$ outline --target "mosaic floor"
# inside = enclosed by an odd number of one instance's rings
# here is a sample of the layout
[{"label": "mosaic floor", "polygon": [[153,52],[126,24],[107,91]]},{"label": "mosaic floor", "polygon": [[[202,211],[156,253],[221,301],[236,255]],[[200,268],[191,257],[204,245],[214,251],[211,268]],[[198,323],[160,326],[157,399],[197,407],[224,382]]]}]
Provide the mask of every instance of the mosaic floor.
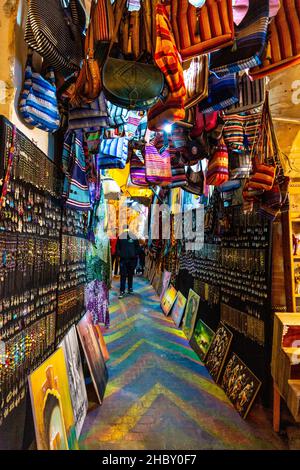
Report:
[{"label": "mosaic floor", "polygon": [[135,297],[126,297],[120,301],[117,297],[118,291],[116,282],[111,297],[111,328],[105,332],[105,338],[110,354],[110,361],[108,362],[109,380],[103,405],[90,411],[85,422],[81,437],[80,445],[82,449],[125,450],[126,449],[165,450],[188,449],[192,450],[211,449],[284,449],[282,442],[272,431],[270,422],[264,414],[254,409],[247,421],[243,421],[233,408],[223,392],[211,379],[206,369],[191,348],[182,331],[175,327],[171,318],[166,318],[161,311],[158,298],[149,284],[141,278],[135,278]]}]

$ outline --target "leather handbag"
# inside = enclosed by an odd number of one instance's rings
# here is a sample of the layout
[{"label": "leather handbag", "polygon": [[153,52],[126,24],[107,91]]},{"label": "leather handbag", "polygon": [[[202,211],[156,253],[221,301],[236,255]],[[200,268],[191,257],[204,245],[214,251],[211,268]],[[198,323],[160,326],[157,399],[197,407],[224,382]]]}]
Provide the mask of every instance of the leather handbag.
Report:
[{"label": "leather handbag", "polygon": [[[114,104],[129,109],[142,110],[147,109],[157,102],[163,91],[164,85],[164,76],[156,65],[135,61],[127,60],[111,57],[112,48],[118,32],[123,11],[126,4],[126,0],[121,0],[117,5],[117,15],[115,27],[110,44],[108,55],[103,67],[102,74],[103,90],[108,100]],[[145,21],[145,27],[148,32],[147,26]]]},{"label": "leather handbag", "polygon": [[[90,21],[87,31],[85,41],[85,57],[82,64],[81,69],[76,81],[70,101],[71,105],[78,107],[83,104],[90,103],[98,98],[101,90],[101,75],[98,62],[94,55],[94,25],[93,21]],[[91,14],[93,17],[93,11],[95,7],[95,3],[93,1]]]},{"label": "leather handbag", "polygon": [[249,8],[247,13],[240,25],[235,28],[235,38],[233,47],[229,47],[215,52],[211,54],[210,63],[210,70],[218,74],[223,73],[231,73],[241,71],[260,64],[267,42],[267,37],[269,18],[269,0],[249,0]]},{"label": "leather handbag", "polygon": [[201,8],[197,8],[188,2],[190,0],[171,0],[171,22],[177,47],[183,60],[186,60],[233,44],[234,34],[234,30],[232,6],[231,0],[207,0]]},{"label": "leather handbag", "polygon": [[237,85],[239,101],[223,111],[226,115],[231,114],[241,113],[262,106],[264,101],[265,95],[265,78],[255,80],[251,80],[247,73],[244,73],[238,77]]},{"label": "leather handbag", "polygon": [[98,167],[100,169],[115,169],[113,168],[121,169],[125,168],[128,157],[128,146],[129,140],[125,137],[120,137],[118,138],[103,139],[100,144]]},{"label": "leather handbag", "polygon": [[65,76],[79,69],[83,58],[83,33],[85,29],[86,21],[86,17],[85,12],[79,0],[69,0],[67,3],[63,0],[30,0],[25,29],[25,40],[30,47],[37,52],[56,70],[62,72]]},{"label": "leather handbag", "polygon": [[20,97],[19,108],[20,113],[26,123],[48,132],[55,132],[60,126],[60,115],[58,109],[58,104],[56,94],[55,76],[52,68],[49,68],[45,76],[35,71],[32,65],[32,52],[30,51],[27,58],[25,73],[25,79],[23,89]]},{"label": "leather handbag", "polygon": [[269,33],[269,42],[261,66],[251,69],[250,72],[251,77],[255,79],[264,77],[268,75],[285,69],[293,65],[300,63],[300,5],[298,1],[292,0],[281,0],[281,6],[277,14],[270,24]]}]

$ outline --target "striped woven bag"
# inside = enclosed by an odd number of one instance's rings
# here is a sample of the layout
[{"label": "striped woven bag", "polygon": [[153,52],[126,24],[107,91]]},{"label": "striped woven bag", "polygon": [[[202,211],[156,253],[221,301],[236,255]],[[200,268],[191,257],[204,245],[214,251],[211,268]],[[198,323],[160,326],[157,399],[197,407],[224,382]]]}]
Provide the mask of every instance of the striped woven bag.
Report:
[{"label": "striped woven bag", "polygon": [[164,150],[161,154],[157,151],[156,147],[150,144],[146,143],[145,148],[145,159],[146,177],[146,181],[151,184],[162,186],[167,186],[171,181],[172,177],[170,155],[168,150]]},{"label": "striped woven bag", "polygon": [[31,125],[48,132],[55,132],[60,126],[60,115],[58,111],[58,104],[56,94],[55,76],[52,68],[49,68],[45,77],[44,77],[33,69],[32,64],[32,52],[29,52],[26,65],[24,86],[20,97],[19,108],[20,113],[26,122]]},{"label": "striped woven bag", "polygon": [[145,187],[145,186],[149,186],[146,179],[146,175],[145,160],[140,149],[133,148],[132,154],[130,160],[130,177],[132,184]]},{"label": "striped woven bag", "polygon": [[224,183],[229,180],[228,159],[228,153],[227,148],[224,142],[223,137],[217,146],[213,155],[208,164],[206,182],[209,185],[218,186]]},{"label": "striped woven bag", "polygon": [[239,101],[236,74],[229,74],[225,76],[218,77],[212,73],[209,78],[209,90],[208,97],[199,103],[199,110],[203,113],[209,113],[220,110],[225,109],[231,106]]}]

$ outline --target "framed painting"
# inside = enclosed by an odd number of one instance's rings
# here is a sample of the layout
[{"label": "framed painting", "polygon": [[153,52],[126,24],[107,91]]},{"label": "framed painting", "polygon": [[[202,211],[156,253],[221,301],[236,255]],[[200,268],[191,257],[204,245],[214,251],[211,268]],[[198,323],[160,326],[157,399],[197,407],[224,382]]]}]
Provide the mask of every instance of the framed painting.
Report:
[{"label": "framed painting", "polygon": [[110,357],[105,340],[102,333],[100,325],[96,324],[98,325],[94,325],[95,332],[97,337],[99,341],[100,348],[105,362],[107,362],[108,361]]},{"label": "framed painting", "polygon": [[241,416],[245,419],[251,408],[258,393],[261,386],[261,382],[235,353],[232,353],[224,372],[222,380],[222,387],[232,403]]},{"label": "framed painting", "polygon": [[195,292],[191,289],[189,291],[188,299],[186,304],[184,317],[183,324],[183,331],[185,334],[188,340],[190,340],[193,334],[194,329],[198,311],[200,300],[200,296]]},{"label": "framed painting", "polygon": [[98,339],[90,316],[86,314],[77,325],[77,329],[81,343],[86,359],[96,394],[100,404],[102,403],[104,397],[108,376],[106,365],[103,357]]},{"label": "framed painting", "polygon": [[185,296],[179,291],[178,291],[176,300],[172,309],[172,313],[171,315],[174,322],[178,329],[179,325],[180,326],[184,312],[187,300]]},{"label": "framed painting", "polygon": [[176,299],[177,293],[176,288],[175,290],[174,286],[170,285],[167,289],[161,301],[161,306],[163,311],[166,316],[169,315],[170,312],[173,306]]},{"label": "framed painting", "polygon": [[160,300],[162,300],[164,294],[169,285],[171,277],[171,272],[165,270],[162,275],[162,286],[160,296]]},{"label": "framed painting", "polygon": [[199,319],[197,323],[191,340],[191,344],[193,348],[197,353],[200,359],[204,361],[212,341],[214,336],[214,331],[209,328],[203,321]]},{"label": "framed painting", "polygon": [[74,416],[69,386],[67,369],[65,361],[63,349],[59,347],[45,362],[29,375],[29,387],[34,420],[35,431],[38,450],[71,450],[78,449]]},{"label": "framed painting", "polygon": [[230,346],[232,341],[233,335],[229,329],[221,322],[218,327],[209,349],[207,355],[205,359],[206,366],[211,375],[217,383],[218,381],[225,361],[229,351]]},{"label": "framed painting", "polygon": [[73,408],[75,425],[77,438],[79,438],[88,408],[88,401],[83,372],[77,335],[75,326],[73,326],[65,337],[60,346],[63,348],[67,369],[70,390],[70,394]]}]

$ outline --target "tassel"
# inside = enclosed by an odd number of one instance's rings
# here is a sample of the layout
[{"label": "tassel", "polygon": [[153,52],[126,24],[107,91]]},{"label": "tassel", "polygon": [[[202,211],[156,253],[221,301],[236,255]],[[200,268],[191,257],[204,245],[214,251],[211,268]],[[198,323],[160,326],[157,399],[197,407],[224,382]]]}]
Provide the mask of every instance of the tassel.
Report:
[{"label": "tassel", "polygon": [[237,41],[236,37],[235,37],[231,51],[234,52],[238,51],[237,50]]}]

